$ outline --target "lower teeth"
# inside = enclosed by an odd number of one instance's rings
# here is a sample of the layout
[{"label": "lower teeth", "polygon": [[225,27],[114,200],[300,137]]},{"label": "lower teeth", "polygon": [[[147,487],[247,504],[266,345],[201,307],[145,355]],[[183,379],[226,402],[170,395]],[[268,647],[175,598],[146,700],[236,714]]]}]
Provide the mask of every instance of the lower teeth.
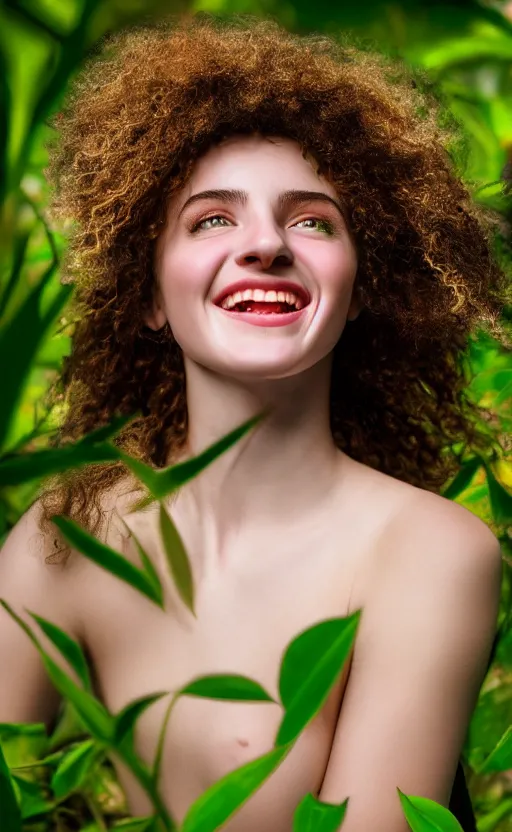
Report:
[{"label": "lower teeth", "polygon": [[255,314],[261,314],[265,315],[274,314],[286,314],[295,311],[295,308],[283,303],[280,309],[271,308],[273,305],[275,308],[275,304],[268,304],[269,308],[266,309],[260,305],[255,307],[249,303],[240,303],[232,307],[232,311],[241,312],[247,312]]}]

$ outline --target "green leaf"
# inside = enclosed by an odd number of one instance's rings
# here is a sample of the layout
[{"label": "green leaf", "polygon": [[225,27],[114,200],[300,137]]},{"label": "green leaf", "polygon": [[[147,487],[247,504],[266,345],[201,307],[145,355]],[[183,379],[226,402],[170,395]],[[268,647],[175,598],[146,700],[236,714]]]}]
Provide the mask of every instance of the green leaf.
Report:
[{"label": "green leaf", "polygon": [[33,736],[40,737],[46,735],[46,728],[44,723],[0,723],[0,741],[2,741],[9,736],[16,737],[21,735],[26,736]]},{"label": "green leaf", "polygon": [[402,793],[398,787],[397,789],[404,814],[411,828],[412,832],[464,832],[456,817],[445,807],[427,798],[422,797],[408,796]]},{"label": "green leaf", "polygon": [[120,831],[121,832],[152,832],[156,825],[155,822],[158,819],[154,816],[151,816],[143,818],[131,818],[122,820],[112,825],[111,829]]},{"label": "green leaf", "polygon": [[51,779],[51,785],[56,798],[61,798],[83,786],[93,767],[104,753],[104,749],[94,739],[90,739],[75,747],[65,755]]},{"label": "green leaf", "polygon": [[108,443],[89,445],[82,440],[76,444],[57,449],[45,449],[23,454],[16,454],[6,457],[0,461],[0,486],[14,486],[40,479],[49,475],[90,464],[102,462],[117,461],[120,457],[118,449]]},{"label": "green leaf", "polygon": [[159,598],[159,604],[163,609],[163,590],[158,573],[157,572],[150,557],[145,550],[137,537],[121,517],[119,518],[134,541],[142,561],[144,570],[148,578],[153,585],[156,596]]},{"label": "green leaf", "polygon": [[20,797],[22,821],[24,821],[36,816],[49,814],[55,808],[56,802],[48,798],[46,788],[41,782],[25,779],[13,773],[13,781]]},{"label": "green leaf", "polygon": [[10,725],[0,723],[0,739],[7,764],[10,769],[16,769],[23,765],[31,763],[39,759],[47,753],[49,741],[44,724],[40,723],[32,724],[17,723]]},{"label": "green leaf", "polygon": [[279,765],[289,752],[293,743],[275,749],[230,773],[222,778],[204,792],[193,804],[188,811],[181,828],[181,832],[214,832],[255,792]]},{"label": "green leaf", "polygon": [[239,675],[217,674],[199,677],[188,683],[178,691],[174,693],[169,703],[160,729],[152,772],[153,781],[157,786],[159,777],[165,733],[172,708],[179,697],[183,695],[190,695],[213,699],[236,701],[275,701],[262,687],[259,683],[249,678]]},{"label": "green leaf", "polygon": [[275,701],[263,688],[259,683],[250,678],[241,675],[219,674],[214,674],[200,677],[192,681],[179,690],[179,695],[189,695],[214,699],[234,701]]},{"label": "green leaf", "polygon": [[295,812],[293,820],[293,832],[338,832],[340,826],[345,816],[348,803],[348,798],[340,805],[322,802],[317,799],[309,792],[299,804]]},{"label": "green leaf", "polygon": [[476,773],[481,774],[487,774],[493,772],[500,772],[509,770],[512,766],[512,726],[509,726],[506,730],[495,747],[479,766],[474,765]]},{"label": "green leaf", "polygon": [[145,572],[135,566],[123,556],[99,540],[77,524],[70,518],[64,516],[54,515],[52,520],[62,533],[66,540],[86,557],[104,569],[142,593],[161,608],[163,603],[156,590],[152,581]]},{"label": "green leaf", "polygon": [[286,650],[281,665],[279,688],[281,700],[285,711],[275,742],[276,747],[295,740],[323,705],[349,657],[355,638],[362,610],[358,610],[350,616],[325,620],[306,630],[293,640]]},{"label": "green leaf", "polygon": [[161,470],[156,470],[120,451],[120,457],[130,469],[147,488],[153,498],[145,498],[137,503],[131,510],[136,511],[144,507],[155,499],[162,499],[190,480],[199,475],[203,470],[237,442],[257,424],[269,414],[270,408],[265,408],[258,416],[253,417],[193,458]]},{"label": "green leaf", "polygon": [[12,769],[17,771],[21,770],[58,765],[65,753],[62,749],[61,751],[57,751],[45,757],[23,765],[11,766]]},{"label": "green leaf", "polygon": [[36,355],[46,334],[54,320],[69,298],[72,288],[68,285],[62,286],[45,314],[40,314],[41,293],[56,269],[53,263],[24,302],[14,315],[0,329],[0,364],[3,368],[2,379],[2,406],[0,410],[0,448],[3,447],[23,392],[25,384]]},{"label": "green leaf", "polygon": [[75,671],[82,682],[86,690],[92,692],[92,687],[90,678],[88,665],[80,645],[65,632],[54,624],[39,616],[27,610],[30,615],[39,625],[49,640],[53,643]]},{"label": "green leaf", "polygon": [[91,432],[75,443],[56,449],[44,449],[30,453],[10,455],[0,462],[0,486],[16,485],[56,473],[96,462],[118,461],[120,457],[118,449],[105,441],[119,433],[125,425],[134,419],[134,415],[127,416],[114,416],[109,424],[101,427]]},{"label": "green leaf", "polygon": [[490,466],[485,462],[489,495],[493,517],[496,523],[501,525],[508,526],[512,524],[512,497],[498,481],[495,476]]},{"label": "green leaf", "polygon": [[512,369],[504,368],[491,368],[491,369],[483,371],[474,376],[469,386],[470,391],[480,400],[486,393],[490,391],[498,393],[506,388],[512,381]]},{"label": "green leaf", "polygon": [[457,497],[467,488],[482,465],[482,460],[479,456],[475,456],[464,462],[456,475],[448,486],[442,493],[443,497],[453,500]]},{"label": "green leaf", "polygon": [[118,713],[115,718],[116,722],[115,726],[114,743],[117,746],[122,742],[126,735],[130,733],[133,729],[136,721],[143,712],[156,701],[169,693],[164,691],[139,698],[131,702]]},{"label": "green leaf", "polygon": [[22,832],[21,817],[21,813],[13,786],[11,775],[3,754],[1,743],[0,744],[0,803],[2,815],[2,832]]},{"label": "green leaf", "polygon": [[195,617],[194,606],[194,592],[192,572],[188,556],[180,536],[173,522],[162,503],[160,503],[159,519],[161,536],[165,554],[171,575],[173,578],[180,596],[183,601]]},{"label": "green leaf", "polygon": [[40,654],[44,666],[53,684],[60,694],[71,702],[89,732],[102,742],[110,743],[114,733],[114,718],[96,698],[76,685],[72,679],[58,666],[44,650],[28,625],[16,614],[4,599],[0,599],[0,603],[25,632],[28,636]]},{"label": "green leaf", "polygon": [[92,431],[82,438],[81,443],[86,446],[105,442],[116,436],[125,426],[136,418],[140,414],[136,413],[129,415],[114,415],[108,425],[103,426]]}]

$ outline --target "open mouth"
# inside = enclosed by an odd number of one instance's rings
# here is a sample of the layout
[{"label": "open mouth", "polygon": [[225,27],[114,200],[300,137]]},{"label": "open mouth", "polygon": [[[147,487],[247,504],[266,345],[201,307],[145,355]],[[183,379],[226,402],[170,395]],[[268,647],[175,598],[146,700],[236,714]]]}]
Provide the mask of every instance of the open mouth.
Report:
[{"label": "open mouth", "polygon": [[237,312],[243,312],[252,313],[260,315],[281,314],[296,312],[298,307],[294,304],[279,301],[273,302],[248,300],[242,301],[229,308],[224,307],[226,311]]}]

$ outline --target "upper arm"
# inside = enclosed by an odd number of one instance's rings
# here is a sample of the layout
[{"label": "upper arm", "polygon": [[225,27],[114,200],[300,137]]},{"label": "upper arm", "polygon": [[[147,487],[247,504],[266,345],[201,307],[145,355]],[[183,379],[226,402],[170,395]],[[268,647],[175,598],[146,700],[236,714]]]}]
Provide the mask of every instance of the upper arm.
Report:
[{"label": "upper arm", "polygon": [[396,787],[406,794],[426,797],[448,807],[458,760],[486,670],[497,623],[502,565],[498,540],[483,522],[459,505],[431,494],[420,500],[394,530],[376,557],[375,571],[363,610],[355,643],[352,665],[327,769],[319,798],[326,803],[340,803],[349,797],[343,832],[366,832],[371,828],[384,832],[409,832]]},{"label": "upper arm", "polygon": [[[52,622],[76,639],[73,605],[69,593],[69,566],[46,564],[42,536],[37,523],[39,506],[36,502],[20,519],[10,532],[0,552],[0,595],[35,632],[44,648],[54,660],[78,683],[77,677],[25,610],[29,610]],[[0,690],[0,722],[44,722],[48,729],[57,714],[60,698],[49,679],[37,650],[21,627],[14,621],[4,608],[0,605],[0,666],[2,670]]]}]

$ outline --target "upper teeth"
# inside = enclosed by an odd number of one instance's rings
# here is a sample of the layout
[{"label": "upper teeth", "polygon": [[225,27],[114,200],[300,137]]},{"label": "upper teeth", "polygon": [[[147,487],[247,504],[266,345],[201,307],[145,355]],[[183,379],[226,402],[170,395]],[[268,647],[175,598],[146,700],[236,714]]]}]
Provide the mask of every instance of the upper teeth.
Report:
[{"label": "upper teeth", "polygon": [[272,291],[266,291],[259,289],[254,290],[248,289],[242,292],[237,292],[226,297],[222,302],[221,307],[228,309],[243,301],[252,300],[262,302],[285,302],[301,310],[303,304],[300,298],[292,292]]}]

